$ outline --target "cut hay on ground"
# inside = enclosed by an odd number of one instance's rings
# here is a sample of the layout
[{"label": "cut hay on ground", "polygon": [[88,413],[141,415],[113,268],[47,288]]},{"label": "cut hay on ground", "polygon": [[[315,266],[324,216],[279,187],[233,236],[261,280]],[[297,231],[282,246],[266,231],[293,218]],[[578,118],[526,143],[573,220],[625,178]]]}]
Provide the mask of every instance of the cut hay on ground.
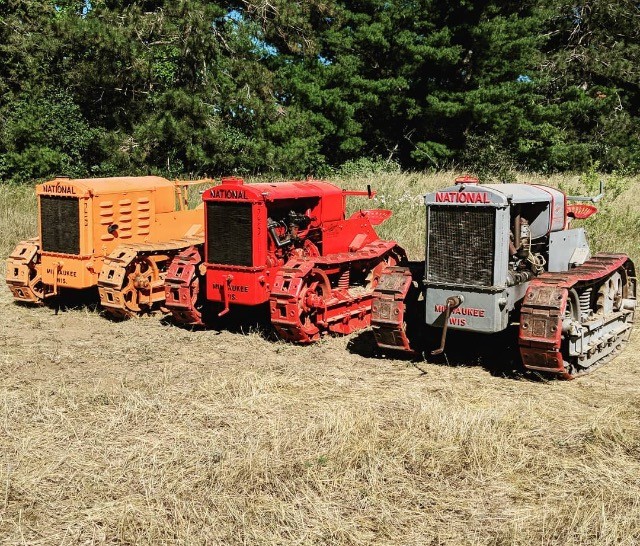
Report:
[{"label": "cut hay on ground", "polygon": [[[472,359],[458,367],[424,362],[417,368],[403,360],[375,358],[370,331],[345,338],[330,338],[306,349],[266,339],[258,333],[188,331],[151,317],[115,324],[87,308],[63,311],[14,305],[6,288],[0,289],[0,544],[235,544],[360,545],[587,545],[636,544],[640,535],[640,340],[636,331],[625,354],[590,376],[569,383],[534,381],[510,374],[496,364],[502,349],[495,346],[496,362]],[[406,235],[412,252],[418,252],[423,208],[416,206],[417,219],[409,225],[409,211],[394,228]],[[408,207],[432,180],[406,182]],[[386,197],[395,209],[406,190],[389,188]]]}]

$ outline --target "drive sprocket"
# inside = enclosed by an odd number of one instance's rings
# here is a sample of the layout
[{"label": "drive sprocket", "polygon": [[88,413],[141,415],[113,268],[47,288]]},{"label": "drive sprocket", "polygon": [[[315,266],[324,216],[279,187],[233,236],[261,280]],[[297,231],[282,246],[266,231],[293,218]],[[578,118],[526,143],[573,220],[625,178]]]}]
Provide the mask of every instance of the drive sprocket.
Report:
[{"label": "drive sprocket", "polygon": [[114,251],[110,256],[106,258],[99,276],[98,285],[101,305],[108,314],[115,318],[124,319],[159,310],[164,300],[164,279],[169,258],[166,253],[139,252],[132,246]]}]

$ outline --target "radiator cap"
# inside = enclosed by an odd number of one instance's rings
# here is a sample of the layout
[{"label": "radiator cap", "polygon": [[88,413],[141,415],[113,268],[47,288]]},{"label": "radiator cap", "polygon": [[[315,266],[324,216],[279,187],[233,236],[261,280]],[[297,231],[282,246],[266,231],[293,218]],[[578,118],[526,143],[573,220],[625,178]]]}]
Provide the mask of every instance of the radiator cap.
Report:
[{"label": "radiator cap", "polygon": [[238,177],[225,177],[227,178],[222,178],[222,179],[221,183],[227,185],[242,185],[244,184],[244,180],[242,178]]},{"label": "radiator cap", "polygon": [[479,179],[470,175],[462,175],[464,176],[457,177],[455,180],[455,184],[458,185],[478,184],[479,183]]}]

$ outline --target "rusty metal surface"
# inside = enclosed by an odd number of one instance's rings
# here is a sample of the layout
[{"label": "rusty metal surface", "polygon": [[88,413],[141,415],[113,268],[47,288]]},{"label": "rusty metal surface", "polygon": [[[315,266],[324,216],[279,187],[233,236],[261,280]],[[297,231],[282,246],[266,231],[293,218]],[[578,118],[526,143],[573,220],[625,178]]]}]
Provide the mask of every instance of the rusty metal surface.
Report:
[{"label": "rusty metal surface", "polygon": [[42,283],[40,260],[40,253],[39,242],[37,238],[33,238],[19,243],[7,260],[6,281],[12,293],[15,300],[20,302],[37,304],[42,302],[51,289]]},{"label": "rusty metal surface", "polygon": [[175,322],[183,324],[200,325],[204,324],[201,308],[204,299],[200,286],[204,281],[199,271],[199,267],[203,260],[203,245],[197,245],[185,249],[173,259],[168,269],[165,281],[165,305],[171,314]]},{"label": "rusty metal surface", "polygon": [[409,267],[388,267],[383,271],[378,285],[374,293],[372,307],[372,326],[376,341],[379,347],[402,352],[413,355],[416,351],[412,346],[406,329],[407,299],[410,295],[413,283],[413,276]]},{"label": "rusty metal surface", "polygon": [[185,249],[203,243],[203,238],[185,238],[183,239],[166,241],[159,243],[148,243],[121,245],[105,258],[98,280],[98,288],[101,304],[107,313],[118,318],[127,318],[137,315],[159,310],[165,305],[165,278],[172,259]]},{"label": "rusty metal surface", "polygon": [[[629,299],[635,302],[635,276],[633,264],[625,254],[598,254],[580,266],[564,273],[544,273],[531,281],[523,302],[520,317],[519,342],[520,351],[525,368],[532,370],[555,374],[564,379],[572,379],[595,369],[613,358],[627,341],[633,321],[633,310],[621,311],[610,317],[603,315],[597,318],[601,323],[610,320],[623,326],[618,333],[611,335],[609,331],[603,329],[600,338],[597,331],[589,336],[589,344],[581,354],[569,355],[567,348],[567,333],[563,334],[563,320],[566,313],[569,294],[569,290],[587,286],[598,286],[617,271],[626,272],[627,291],[633,291]],[[588,317],[581,317],[579,327],[587,323]]]}]

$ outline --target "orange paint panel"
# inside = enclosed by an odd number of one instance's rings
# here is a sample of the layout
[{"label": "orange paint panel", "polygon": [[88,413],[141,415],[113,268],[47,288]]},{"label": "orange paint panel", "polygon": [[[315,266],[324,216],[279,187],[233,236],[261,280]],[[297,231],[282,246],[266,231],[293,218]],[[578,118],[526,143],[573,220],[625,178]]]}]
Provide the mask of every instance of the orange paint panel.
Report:
[{"label": "orange paint panel", "polygon": [[193,244],[193,237],[203,237],[203,208],[192,210],[176,210],[176,196],[185,184],[154,176],[78,179],[60,177],[37,186],[39,225],[39,236],[29,243],[37,254],[30,260],[13,259],[12,264],[18,271],[17,277],[7,280],[14,295],[25,292],[45,297],[57,294],[60,288],[84,289],[96,286],[105,258],[121,244],[145,244],[145,252],[153,252],[153,245],[157,243],[160,253],[168,240],[174,245],[185,237],[191,237],[188,244]]}]

